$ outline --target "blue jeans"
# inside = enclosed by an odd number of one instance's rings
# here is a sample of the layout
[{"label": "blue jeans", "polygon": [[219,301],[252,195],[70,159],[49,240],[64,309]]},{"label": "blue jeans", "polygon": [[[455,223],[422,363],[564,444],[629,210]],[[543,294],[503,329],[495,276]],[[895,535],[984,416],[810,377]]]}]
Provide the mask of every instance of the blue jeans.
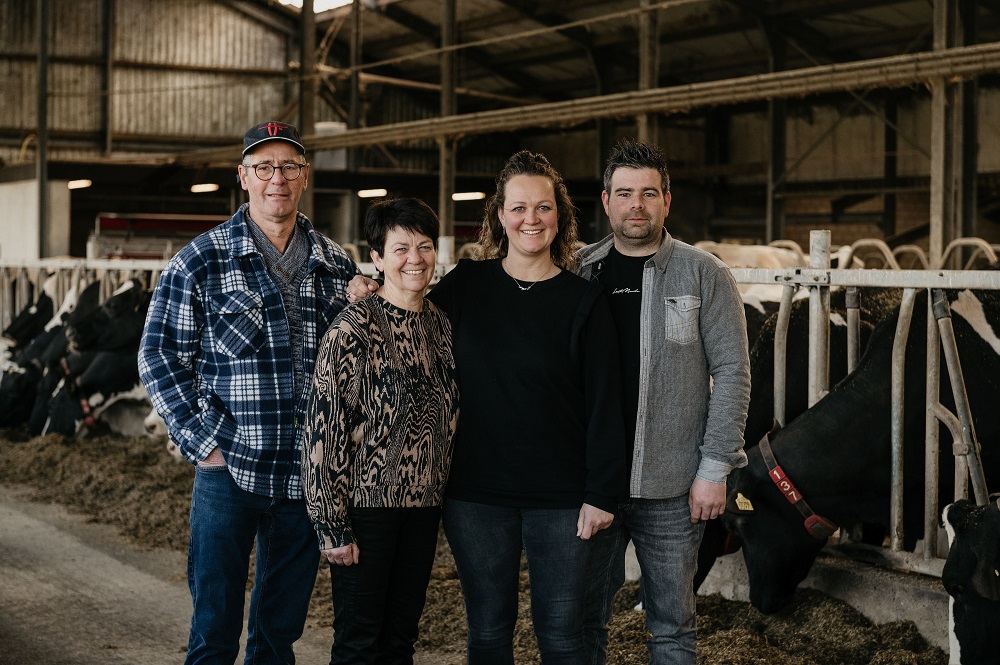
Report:
[{"label": "blue jeans", "polygon": [[596,534],[587,569],[587,591],[584,630],[588,653],[587,664],[602,665],[607,661],[608,628],[614,597],[623,584],[625,575],[625,553],[629,540],[634,543],[642,577],[644,607],[646,612],[646,624],[651,636],[647,643],[651,664],[658,665],[681,663],[693,665],[696,660],[696,613],[693,581],[697,566],[697,556],[705,523],[691,524],[687,495],[669,499],[630,499],[619,504],[619,510],[611,527]]},{"label": "blue jeans", "polygon": [[330,565],[334,616],[334,642],[331,652],[331,665],[349,664],[412,665],[419,620],[425,603],[427,588],[435,555],[441,507],[419,508],[349,508],[348,514],[359,551],[359,563],[349,566]]},{"label": "blue jeans", "polygon": [[530,583],[532,619],[543,665],[580,665],[585,657],[582,629],[585,572],[589,542],[576,537],[579,509],[538,509],[497,506],[445,499],[443,515],[444,527],[457,567],[464,597],[468,627],[467,658],[468,665],[513,665],[513,636],[518,610],[519,573],[522,547],[526,553]]},{"label": "blue jeans", "polygon": [[255,537],[257,545],[255,578],[250,604],[245,665],[294,663],[292,644],[301,636],[318,568],[318,545],[303,500],[278,499],[249,493],[238,487],[225,466],[196,468],[190,516],[191,532],[188,555],[188,580],[193,602],[193,612],[186,664],[233,664],[239,656],[250,555]]}]

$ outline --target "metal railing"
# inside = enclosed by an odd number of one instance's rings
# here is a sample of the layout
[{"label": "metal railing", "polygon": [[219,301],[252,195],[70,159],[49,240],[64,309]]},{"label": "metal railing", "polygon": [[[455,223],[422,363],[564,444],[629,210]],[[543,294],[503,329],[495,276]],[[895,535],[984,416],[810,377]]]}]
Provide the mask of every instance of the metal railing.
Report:
[{"label": "metal railing", "polygon": [[[794,292],[803,287],[810,291],[809,406],[820,400],[829,390],[829,290],[834,287],[867,287],[900,288],[905,292],[895,341],[892,371],[893,407],[891,417],[893,456],[893,501],[888,558],[884,549],[877,558],[890,560],[892,567],[939,576],[944,561],[936,557],[938,512],[937,480],[938,420],[947,426],[955,439],[954,449],[961,454],[974,453],[979,443],[964,436],[972,415],[963,412],[958,395],[959,415],[949,414],[938,402],[940,326],[951,324],[942,322],[928,306],[927,401],[925,453],[928,491],[925,519],[925,546],[923,556],[902,552],[902,471],[904,354],[917,289],[1000,289],[1000,271],[970,270],[868,270],[829,268],[829,232],[815,232],[810,247],[810,267],[774,269],[732,268],[737,283],[784,286],[774,342],[775,418],[784,425],[787,333]],[[114,260],[46,259],[36,261],[0,262],[0,320],[4,329],[19,311],[30,304],[28,281],[33,282],[36,295],[45,279],[55,279],[56,310],[69,290],[100,280],[102,301],[127,279],[141,275],[149,286],[154,284],[166,262],[158,260]],[[856,298],[848,297],[848,370],[854,370],[860,351]],[[947,250],[944,260],[959,247],[968,247],[989,260],[996,260],[994,248],[982,241],[962,239]],[[969,476],[961,457],[956,458],[956,495],[967,493]],[[870,241],[859,242],[853,248],[880,247],[888,265],[897,264],[893,252]],[[362,273],[371,277],[377,272],[373,264],[359,264]],[[958,357],[946,348],[945,353],[950,369]],[[438,265],[436,275],[443,275],[451,266]],[[950,372],[953,382],[961,367]],[[979,499],[978,480],[972,484]]]},{"label": "metal railing", "polygon": [[[811,267],[791,269],[732,269],[736,282],[743,284],[779,284],[785,287],[778,315],[775,337],[774,372],[775,383],[774,418],[785,424],[785,355],[787,332],[793,293],[801,287],[810,290],[809,401],[810,406],[823,397],[829,389],[828,348],[821,343],[829,334],[829,300],[822,295],[834,287],[874,287],[903,289],[903,298],[893,348],[891,382],[892,399],[891,426],[892,464],[892,496],[888,551],[882,548],[866,559],[890,563],[893,568],[940,576],[944,561],[937,554],[939,508],[938,485],[938,421],[947,426],[954,439],[953,450],[956,456],[955,499],[968,495],[971,465],[973,488],[977,502],[985,502],[985,483],[977,454],[979,446],[974,433],[949,314],[940,302],[942,289],[1000,289],[1000,271],[980,270],[869,270],[831,269],[822,266],[824,253],[828,257],[829,236],[811,239]],[[926,487],[924,523],[925,538],[922,555],[903,551],[903,470],[905,354],[915,300],[919,289],[925,289],[938,297],[928,297],[925,456]],[[942,347],[948,366],[958,415],[950,413],[938,400],[941,376],[940,359]],[[848,309],[848,370],[854,370],[859,353],[859,318]],[[961,239],[954,247],[971,247],[991,261],[996,255],[988,244]],[[936,298],[939,302],[937,312],[932,307]]]}]

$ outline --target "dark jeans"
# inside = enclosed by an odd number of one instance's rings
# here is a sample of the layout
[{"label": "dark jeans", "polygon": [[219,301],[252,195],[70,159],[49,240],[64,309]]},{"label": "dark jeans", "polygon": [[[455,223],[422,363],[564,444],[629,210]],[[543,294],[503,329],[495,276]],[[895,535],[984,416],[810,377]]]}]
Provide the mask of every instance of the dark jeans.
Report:
[{"label": "dark jeans", "polygon": [[584,661],[585,653],[582,632],[585,569],[589,542],[576,537],[579,509],[536,509],[495,506],[447,499],[444,508],[444,527],[455,559],[464,596],[468,626],[467,662],[471,665],[513,665],[513,635],[518,609],[519,574],[522,545],[526,554],[530,581],[532,618],[543,665],[578,665]]},{"label": "dark jeans", "polygon": [[441,507],[421,508],[350,508],[348,513],[359,552],[359,563],[349,566],[330,565],[334,611],[334,642],[331,652],[331,665],[362,664],[411,664],[418,632],[418,623],[425,603],[426,591],[434,558],[441,512]]},{"label": "dark jeans", "polygon": [[197,467],[192,496],[190,519],[191,532],[188,555],[188,580],[193,602],[193,612],[186,663],[202,665],[231,664],[238,658],[243,621],[250,553],[256,537],[257,546],[255,579],[250,604],[245,664],[252,665],[294,663],[292,645],[301,636],[318,567],[317,542],[303,500],[276,499],[247,492],[238,487],[225,466]]},{"label": "dark jeans", "polygon": [[587,584],[586,616],[584,622],[588,665],[603,665],[607,659],[608,628],[614,597],[624,582],[625,570],[625,552],[630,539],[634,544],[642,576],[644,608],[646,612],[646,625],[652,635],[647,643],[652,665],[683,664],[694,665],[696,658],[696,614],[693,581],[697,566],[697,556],[705,523],[691,524],[687,495],[669,499],[631,499],[621,503],[613,525],[595,535],[586,574]]}]

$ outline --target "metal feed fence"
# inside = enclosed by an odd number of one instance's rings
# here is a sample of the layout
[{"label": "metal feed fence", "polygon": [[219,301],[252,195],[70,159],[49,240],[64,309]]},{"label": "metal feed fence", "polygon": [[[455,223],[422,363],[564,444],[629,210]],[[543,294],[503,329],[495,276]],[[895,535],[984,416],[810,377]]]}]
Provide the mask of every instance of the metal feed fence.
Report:
[{"label": "metal feed fence", "polygon": [[[781,285],[783,293],[775,339],[775,418],[784,425],[787,330],[793,295],[800,288],[808,289],[810,302],[809,359],[809,405],[814,404],[827,393],[830,288],[848,288],[849,369],[855,368],[860,352],[857,305],[849,289],[860,287],[903,288],[903,305],[896,337],[892,375],[893,409],[891,416],[893,455],[893,497],[889,548],[875,548],[866,554],[866,547],[850,545],[851,555],[888,564],[898,569],[940,576],[944,560],[938,556],[937,533],[940,503],[938,496],[936,465],[928,475],[925,521],[926,544],[919,555],[903,551],[902,503],[903,381],[905,369],[901,363],[907,340],[909,322],[917,289],[1000,289],[1000,272],[983,270],[830,269],[829,232],[813,232],[809,256],[810,267],[774,269],[735,268],[731,271],[739,284]],[[16,314],[32,302],[32,292],[37,296],[43,282],[48,278],[56,296],[55,309],[69,291],[100,280],[102,301],[128,279],[139,278],[152,287],[166,263],[160,260],[119,260],[45,259],[36,261],[0,262],[0,318],[5,329]],[[955,440],[955,451],[975,454],[977,442],[968,438],[970,415],[959,408],[959,414],[946,414],[937,397],[940,375],[939,353],[927,353],[926,457],[929,470],[939,451],[938,420],[947,425]],[[885,256],[884,265],[897,268],[899,252],[894,253],[880,241],[858,241],[856,249],[874,249]],[[969,473],[963,457],[956,457],[956,496],[967,494],[969,486]],[[930,350],[941,346],[943,324],[929,311],[927,333]],[[969,240],[955,247],[969,247],[989,261],[996,261],[994,248],[981,241]],[[902,251],[920,266],[928,263],[918,248],[907,247]],[[360,264],[361,272],[372,277],[376,272],[373,264]],[[946,359],[957,361],[957,356],[946,346]],[[438,265],[438,277],[452,266]],[[977,498],[984,491],[972,483]],[[927,308],[934,307],[931,297]]]}]

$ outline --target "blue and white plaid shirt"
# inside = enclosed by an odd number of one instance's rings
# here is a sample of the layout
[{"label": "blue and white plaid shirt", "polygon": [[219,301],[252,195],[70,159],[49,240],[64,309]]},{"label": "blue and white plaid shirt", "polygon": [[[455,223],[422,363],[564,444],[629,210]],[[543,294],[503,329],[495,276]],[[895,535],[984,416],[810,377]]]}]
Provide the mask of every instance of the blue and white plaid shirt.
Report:
[{"label": "blue and white plaid shirt", "polygon": [[[246,204],[229,221],[197,237],[169,261],[156,284],[138,354],[140,376],[158,413],[165,419],[172,440],[191,463],[204,459],[218,445],[237,484],[247,492],[274,497],[303,498],[300,468],[308,380],[300,395],[294,389],[288,323],[280,291],[271,279],[246,223]],[[308,218],[298,213],[296,232],[306,233],[310,246],[307,273],[300,291],[303,329],[303,373],[312,376],[319,342],[346,302],[346,286],[358,268],[341,247],[313,230]]]}]

